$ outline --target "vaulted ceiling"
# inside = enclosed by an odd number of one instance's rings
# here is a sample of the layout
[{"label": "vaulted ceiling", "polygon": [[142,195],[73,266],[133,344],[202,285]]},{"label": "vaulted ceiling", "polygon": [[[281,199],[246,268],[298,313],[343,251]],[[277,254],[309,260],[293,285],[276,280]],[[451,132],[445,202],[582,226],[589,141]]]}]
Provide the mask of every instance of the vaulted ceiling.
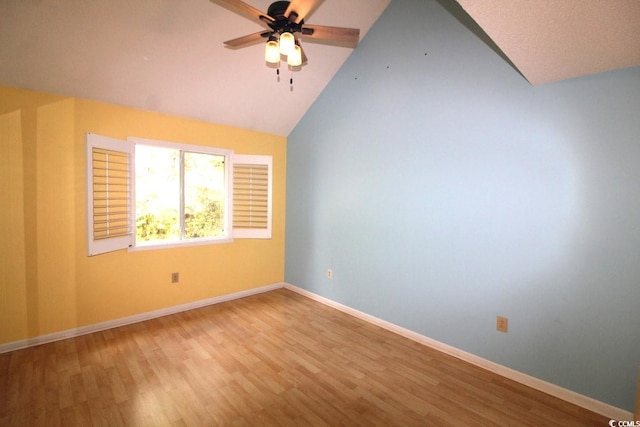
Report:
[{"label": "vaulted ceiling", "polygon": [[[29,89],[85,98],[286,136],[295,126],[351,53],[352,49],[308,42],[303,46],[310,62],[299,72],[290,73],[283,67],[279,82],[274,69],[265,66],[263,44],[258,44],[238,50],[223,48],[223,41],[260,31],[262,27],[207,0],[18,0],[2,0],[0,6],[0,85]],[[457,0],[437,0],[451,11],[471,16],[482,33],[526,80],[535,85],[627,67],[640,66],[640,1],[636,0]],[[305,21],[309,24],[359,28],[361,40],[387,6],[391,0],[325,0]],[[253,7],[266,11],[272,0],[245,0]]]}]

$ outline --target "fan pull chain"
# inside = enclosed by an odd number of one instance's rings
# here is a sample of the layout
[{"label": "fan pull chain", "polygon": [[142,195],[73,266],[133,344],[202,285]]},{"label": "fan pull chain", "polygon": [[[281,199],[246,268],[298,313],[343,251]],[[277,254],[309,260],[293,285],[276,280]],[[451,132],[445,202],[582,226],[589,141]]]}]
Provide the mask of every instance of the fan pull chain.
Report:
[{"label": "fan pull chain", "polygon": [[278,64],[278,67],[276,69],[277,78],[277,82],[280,82],[280,69]]},{"label": "fan pull chain", "polygon": [[293,91],[293,67],[290,67],[291,74],[290,79],[290,91]]}]

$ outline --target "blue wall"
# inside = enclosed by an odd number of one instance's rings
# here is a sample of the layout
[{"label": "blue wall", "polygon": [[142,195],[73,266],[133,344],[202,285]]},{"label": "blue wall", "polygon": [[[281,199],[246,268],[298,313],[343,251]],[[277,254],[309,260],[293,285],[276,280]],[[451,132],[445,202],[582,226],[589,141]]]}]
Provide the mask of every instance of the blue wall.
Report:
[{"label": "blue wall", "polygon": [[[495,362],[633,412],[636,376],[640,362],[640,68],[635,68],[534,87],[435,0],[392,0],[391,4],[288,138],[286,281],[300,287]],[[496,315],[509,317],[509,334],[495,331]],[[326,269],[333,268],[334,278],[326,279]]]}]

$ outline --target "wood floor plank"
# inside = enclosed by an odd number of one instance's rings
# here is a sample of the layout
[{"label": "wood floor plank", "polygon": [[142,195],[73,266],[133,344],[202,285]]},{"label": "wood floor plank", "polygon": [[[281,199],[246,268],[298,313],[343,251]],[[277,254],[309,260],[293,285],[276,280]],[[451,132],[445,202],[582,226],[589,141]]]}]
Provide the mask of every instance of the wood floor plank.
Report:
[{"label": "wood floor plank", "polygon": [[96,333],[0,355],[0,425],[63,426],[187,426],[200,425],[227,426],[395,426],[448,426],[534,426],[551,425],[574,426],[606,426],[609,420],[604,417],[494,374],[330,308],[287,290],[282,289],[258,295]]}]

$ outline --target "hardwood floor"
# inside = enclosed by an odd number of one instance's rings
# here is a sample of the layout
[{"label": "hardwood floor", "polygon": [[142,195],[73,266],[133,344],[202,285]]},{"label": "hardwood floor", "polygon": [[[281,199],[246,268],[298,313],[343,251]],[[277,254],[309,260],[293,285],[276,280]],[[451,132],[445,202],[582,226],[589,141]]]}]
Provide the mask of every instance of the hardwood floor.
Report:
[{"label": "hardwood floor", "polygon": [[284,289],[79,337],[0,355],[0,426],[40,425],[63,426],[209,426],[213,425],[352,426],[369,425],[508,426],[607,426],[608,419],[478,368]]}]

